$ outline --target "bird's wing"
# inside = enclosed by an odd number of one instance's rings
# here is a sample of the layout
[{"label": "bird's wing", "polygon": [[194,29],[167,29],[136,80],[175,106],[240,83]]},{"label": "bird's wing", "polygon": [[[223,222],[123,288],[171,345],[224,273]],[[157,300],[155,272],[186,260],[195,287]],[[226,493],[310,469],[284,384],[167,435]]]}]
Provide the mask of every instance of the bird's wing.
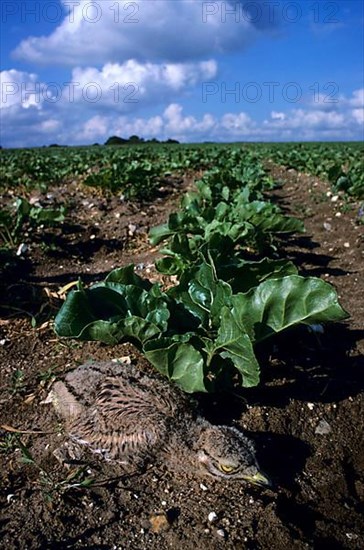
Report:
[{"label": "bird's wing", "polygon": [[76,397],[64,383],[60,381],[56,381],[53,385],[51,390],[47,398],[46,402],[51,402],[59,416],[62,417],[66,424],[79,417],[84,411],[83,405],[78,401]]},{"label": "bird's wing", "polygon": [[140,386],[137,379],[133,382],[122,377],[108,377],[100,386],[95,404],[91,407],[74,422],[69,432],[71,437],[75,440],[90,447],[94,451],[103,454],[106,458],[128,463],[137,463],[156,453],[166,440],[170,416],[166,413],[168,409],[157,403],[152,392]]}]

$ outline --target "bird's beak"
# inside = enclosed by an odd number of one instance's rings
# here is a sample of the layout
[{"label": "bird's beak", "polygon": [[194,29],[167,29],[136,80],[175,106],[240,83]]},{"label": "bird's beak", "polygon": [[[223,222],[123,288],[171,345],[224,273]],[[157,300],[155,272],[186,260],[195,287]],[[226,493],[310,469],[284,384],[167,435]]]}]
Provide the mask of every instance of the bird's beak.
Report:
[{"label": "bird's beak", "polygon": [[245,479],[253,484],[261,486],[269,487],[273,485],[270,479],[266,475],[259,471],[253,475],[249,476],[244,476]]}]

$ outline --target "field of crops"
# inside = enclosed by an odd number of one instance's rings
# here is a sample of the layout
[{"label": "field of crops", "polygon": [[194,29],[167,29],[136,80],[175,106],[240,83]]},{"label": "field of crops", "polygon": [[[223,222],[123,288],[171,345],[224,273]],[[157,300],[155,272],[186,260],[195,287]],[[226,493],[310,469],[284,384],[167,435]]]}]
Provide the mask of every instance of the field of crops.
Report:
[{"label": "field of crops", "polygon": [[[364,177],[362,144],[294,144],[237,144],[102,146],[79,148],[52,147],[30,150],[1,150],[0,255],[1,426],[1,497],[4,513],[3,536],[8,548],[202,548],[360,548],[364,534],[363,431],[364,274]],[[88,464],[66,472],[52,454],[62,436],[58,418],[44,402],[52,382],[83,362],[127,356],[141,369],[154,368],[188,394],[193,394],[204,414],[215,423],[234,423],[251,434],[257,445],[260,462],[275,482],[271,490],[240,484],[175,478],[170,472],[154,469],[134,478],[123,478],[114,467],[90,457]]]}]

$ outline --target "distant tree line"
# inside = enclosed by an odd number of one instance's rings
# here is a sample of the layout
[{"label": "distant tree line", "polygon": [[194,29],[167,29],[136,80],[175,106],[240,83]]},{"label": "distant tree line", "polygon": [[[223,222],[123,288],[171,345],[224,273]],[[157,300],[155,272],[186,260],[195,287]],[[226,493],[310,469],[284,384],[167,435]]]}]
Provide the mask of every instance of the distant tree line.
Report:
[{"label": "distant tree line", "polygon": [[107,139],[104,145],[117,145],[138,144],[159,143],[176,144],[180,143],[176,140],[172,139],[168,139],[165,141],[161,141],[155,138],[149,139],[151,140],[146,140],[136,135],[132,135],[127,139],[117,136],[113,136]]},{"label": "distant tree line", "polygon": [[[159,144],[157,143],[166,144],[179,144],[179,141],[174,139],[168,139],[164,141],[154,138],[147,140],[136,135],[132,135],[127,139],[117,136],[113,136],[108,138],[104,145],[113,145],[120,146],[118,145],[143,144],[154,144],[152,143]],[[67,145],[61,145],[56,143],[52,143],[49,145],[44,145],[41,147],[46,147],[55,148],[60,147],[64,148],[69,146]],[[94,143],[93,146],[99,146],[99,143]],[[0,144],[0,150],[3,148]]]}]

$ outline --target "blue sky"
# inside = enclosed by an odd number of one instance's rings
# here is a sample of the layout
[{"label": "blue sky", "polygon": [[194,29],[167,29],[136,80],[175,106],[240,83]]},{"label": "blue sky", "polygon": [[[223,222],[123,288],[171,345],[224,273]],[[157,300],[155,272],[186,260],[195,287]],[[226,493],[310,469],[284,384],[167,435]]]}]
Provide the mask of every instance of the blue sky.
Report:
[{"label": "blue sky", "polygon": [[174,138],[187,142],[211,140],[226,141],[363,140],[364,69],[363,4],[360,0],[295,0],[208,1],[196,0],[1,0],[1,146],[20,147],[52,144],[85,144],[105,141],[111,135]]}]

